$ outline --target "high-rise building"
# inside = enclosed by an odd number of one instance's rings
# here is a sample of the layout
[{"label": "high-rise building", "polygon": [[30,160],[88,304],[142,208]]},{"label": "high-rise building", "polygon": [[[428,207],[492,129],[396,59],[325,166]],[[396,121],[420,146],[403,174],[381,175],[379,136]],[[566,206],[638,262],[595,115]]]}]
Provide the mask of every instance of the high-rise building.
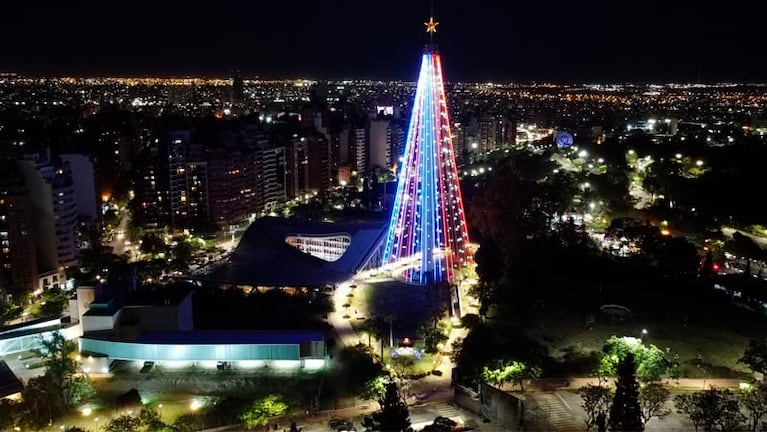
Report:
[{"label": "high-rise building", "polygon": [[[59,158],[52,158],[49,149],[43,152],[28,154],[20,162],[26,185],[30,192],[35,216],[35,229],[36,247],[38,251],[38,264],[42,273],[61,267],[71,266],[77,263],[77,243],[76,235],[78,223],[77,204],[75,196],[75,187],[69,165]],[[53,240],[51,240],[51,223],[53,227]]]},{"label": "high-rise building", "polygon": [[478,133],[478,151],[481,153],[486,153],[494,150],[498,148],[498,133],[497,129],[498,123],[494,117],[489,115],[484,115],[478,119],[477,125]]},{"label": "high-rise building", "polygon": [[297,136],[285,145],[285,165],[286,187],[286,195],[288,199],[293,199],[301,197],[308,191],[308,158],[305,138],[298,138]]},{"label": "high-rise building", "polygon": [[244,83],[242,77],[239,73],[236,73],[232,79],[231,98],[231,105],[237,106],[243,104],[244,100]]},{"label": "high-rise building", "polygon": [[69,165],[72,179],[74,184],[76,208],[79,221],[92,227],[96,227],[101,222],[100,201],[99,191],[96,186],[96,177],[93,163],[90,157],[80,154],[61,154],[62,160]]},{"label": "high-rise building", "polygon": [[399,121],[393,120],[389,122],[389,129],[390,145],[388,166],[390,167],[399,166],[401,163],[399,159],[403,156],[406,140],[407,125]]},{"label": "high-rise building", "polygon": [[137,170],[135,192],[136,208],[132,215],[134,223],[138,223],[146,230],[153,231],[162,229],[166,224],[170,223],[170,205],[168,180],[169,176],[167,150],[165,141],[148,146],[140,155]]},{"label": "high-rise building", "polygon": [[252,154],[237,150],[233,151],[226,149],[216,149],[208,152],[207,157],[208,176],[207,180],[209,215],[210,221],[220,229],[225,230],[243,220],[255,209],[255,195]]},{"label": "high-rise building", "polygon": [[307,161],[308,169],[308,182],[307,186],[310,191],[317,191],[328,190],[333,183],[332,166],[330,162],[330,142],[321,132],[307,135],[306,140]]},{"label": "high-rise building", "polygon": [[355,127],[350,130],[348,145],[349,145],[349,158],[353,171],[356,171],[358,176],[362,177],[367,171],[369,167],[368,165],[369,157],[368,135],[365,127]]},{"label": "high-rise building", "polygon": [[[453,280],[459,268],[469,264],[472,255],[468,247],[469,240],[453,146],[442,73],[441,56],[434,45],[428,45],[424,52],[410,121],[403,166],[399,173],[398,185],[388,230],[384,241],[382,258],[384,266],[396,263],[403,259],[414,259],[417,264],[405,271],[405,278],[415,283],[428,283]],[[431,33],[435,32],[436,24],[431,19],[426,28]]]},{"label": "high-rise building", "polygon": [[203,158],[202,146],[191,144],[191,131],[177,131],[169,133],[168,160],[170,213],[172,227],[189,227],[196,224],[206,222],[209,214],[208,199],[208,185],[207,180],[208,176],[207,163]]},{"label": "high-rise building", "polygon": [[255,195],[256,209],[261,212],[272,212],[284,206],[287,200],[286,193],[286,160],[284,147],[273,147],[266,143],[263,147],[254,150],[255,181]]},{"label": "high-rise building", "polygon": [[392,138],[389,119],[371,119],[369,122],[369,167],[375,167],[375,166],[387,168],[391,159],[391,144]]},{"label": "high-rise building", "polygon": [[24,178],[13,161],[0,161],[0,294],[4,301],[15,301],[17,296],[21,296],[33,292],[36,288],[38,271],[34,237],[32,231],[33,214],[29,193],[24,183]]}]

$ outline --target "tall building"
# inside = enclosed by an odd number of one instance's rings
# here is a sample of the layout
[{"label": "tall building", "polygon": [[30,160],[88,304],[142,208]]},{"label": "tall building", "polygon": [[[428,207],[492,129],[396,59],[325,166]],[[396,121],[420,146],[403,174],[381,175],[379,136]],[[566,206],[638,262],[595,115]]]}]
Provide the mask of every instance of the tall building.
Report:
[{"label": "tall building", "polygon": [[333,184],[332,165],[330,161],[330,142],[323,134],[319,133],[309,134],[306,139],[307,160],[308,170],[308,189],[312,191],[321,191],[330,189],[331,185]]},{"label": "tall building", "polygon": [[391,159],[391,144],[392,138],[389,120],[383,119],[373,119],[369,121],[369,166],[373,167],[375,166],[387,168]]},{"label": "tall building", "polygon": [[33,213],[29,193],[24,183],[24,177],[16,167],[14,161],[1,161],[0,166],[0,293],[3,301],[17,301],[18,297],[32,292],[36,289],[38,272],[34,237],[32,231]]},{"label": "tall building", "polygon": [[399,121],[389,121],[389,129],[390,145],[388,167],[398,166],[401,164],[399,159],[403,156],[406,142],[407,125]]},{"label": "tall building", "polygon": [[497,129],[498,123],[493,116],[488,115],[484,115],[479,118],[477,123],[478,135],[478,151],[481,153],[486,153],[496,149],[499,147],[498,142],[498,131]]},{"label": "tall building", "polygon": [[369,157],[368,135],[365,127],[355,127],[350,130],[348,145],[349,151],[349,158],[353,171],[356,171],[358,176],[362,177],[367,171],[369,167],[368,165]]},{"label": "tall building", "polygon": [[244,83],[242,77],[239,72],[234,75],[232,80],[231,97],[231,104],[235,106],[241,105],[244,101]]},{"label": "tall building", "polygon": [[69,165],[60,158],[52,158],[49,149],[43,152],[25,155],[20,167],[24,176],[26,185],[29,190],[35,215],[34,228],[39,269],[42,273],[59,268],[71,266],[77,263],[77,242],[76,236],[78,221],[77,204],[75,194],[75,186]]},{"label": "tall building", "polygon": [[187,227],[207,221],[209,212],[208,201],[208,185],[207,181],[208,173],[207,165],[200,145],[191,144],[191,131],[175,131],[168,134],[170,141],[168,148],[168,167],[170,216],[172,227]]},{"label": "tall building", "polygon": [[262,147],[254,150],[255,192],[256,209],[261,212],[272,212],[284,206],[287,200],[286,191],[286,160],[284,147],[272,147],[267,143]]},{"label": "tall building", "polygon": [[288,199],[300,198],[308,192],[308,158],[306,140],[304,137],[298,138],[297,136],[288,142],[285,148],[285,166],[286,188],[286,195]]},{"label": "tall building", "polygon": [[168,179],[169,175],[167,151],[167,145],[164,141],[150,145],[140,154],[135,181],[135,196],[136,208],[132,215],[134,223],[138,223],[146,230],[150,231],[161,230],[166,224],[170,223],[170,208]]},{"label": "tall building", "polygon": [[93,162],[90,157],[80,154],[61,154],[62,160],[69,165],[72,179],[74,185],[77,214],[79,221],[92,227],[97,227],[101,219],[99,190],[98,190]]},{"label": "tall building", "polygon": [[238,223],[247,217],[255,208],[255,197],[252,155],[238,150],[232,151],[225,149],[216,149],[208,152],[207,157],[208,179],[208,203],[210,214],[210,221],[222,230],[227,230],[230,226]]},{"label": "tall building", "polygon": [[[398,185],[389,226],[383,247],[383,265],[398,263],[402,259],[415,259],[417,265],[405,271],[405,278],[412,282],[421,284],[454,280],[458,268],[469,264],[471,257],[468,247],[469,240],[454,153],[442,73],[441,58],[435,46],[430,44],[426,48],[423,55],[406,144],[403,166],[399,173]],[[434,33],[437,24],[430,20],[427,24],[427,32]]]}]

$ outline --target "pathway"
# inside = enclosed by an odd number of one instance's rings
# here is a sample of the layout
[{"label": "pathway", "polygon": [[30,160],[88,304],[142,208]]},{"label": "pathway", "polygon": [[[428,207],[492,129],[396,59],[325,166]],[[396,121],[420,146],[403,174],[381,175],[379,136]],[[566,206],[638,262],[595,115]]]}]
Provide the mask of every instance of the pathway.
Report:
[{"label": "pathway", "polygon": [[583,430],[583,422],[577,418],[572,406],[557,392],[547,392],[545,393],[530,393],[528,396],[535,404],[540,413],[545,414],[545,424],[549,430],[560,431],[579,431]]}]

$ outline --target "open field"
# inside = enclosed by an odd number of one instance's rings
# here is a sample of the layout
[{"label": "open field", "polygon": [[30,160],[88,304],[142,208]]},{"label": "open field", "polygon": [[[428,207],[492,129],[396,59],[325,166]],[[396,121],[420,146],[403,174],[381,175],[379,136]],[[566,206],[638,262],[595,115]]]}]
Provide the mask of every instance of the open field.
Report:
[{"label": "open field", "polygon": [[[353,297],[349,297],[347,313],[354,327],[359,328],[363,327],[362,323],[369,318],[379,322],[386,321],[391,315],[392,321],[392,327],[395,339],[399,337],[408,337],[412,339],[415,335],[417,328],[431,316],[440,309],[441,300],[435,291],[424,286],[412,285],[396,281],[385,281],[373,283],[361,283],[352,290]],[[377,311],[372,316],[370,311]]]},{"label": "open field", "polygon": [[[535,326],[530,326],[526,330],[529,335],[543,342],[549,348],[551,356],[558,357],[571,347],[578,351],[599,351],[610,336],[627,336],[641,338],[645,344],[652,344],[664,351],[668,359],[679,363],[681,376],[689,378],[748,378],[750,371],[745,365],[737,363],[748,343],[750,337],[755,337],[756,333],[748,335],[717,323],[709,326],[698,324],[694,326],[673,322],[634,319],[618,323],[596,322],[590,330],[580,313],[571,311],[559,313],[548,319],[540,317]],[[643,336],[643,330],[648,331]]]}]

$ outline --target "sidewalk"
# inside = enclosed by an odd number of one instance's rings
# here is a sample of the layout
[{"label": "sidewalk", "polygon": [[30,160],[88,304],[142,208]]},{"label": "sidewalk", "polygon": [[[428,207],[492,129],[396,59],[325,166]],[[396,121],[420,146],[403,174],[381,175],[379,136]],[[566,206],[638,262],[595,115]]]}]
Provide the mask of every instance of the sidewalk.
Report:
[{"label": "sidewalk", "polygon": [[[685,378],[681,378],[677,380],[671,379],[666,379],[659,381],[672,390],[689,391],[703,390],[712,387],[722,389],[738,389],[743,380],[726,378],[710,378],[703,379]],[[574,391],[589,384],[594,385],[600,385],[600,379],[595,377],[572,377],[570,378],[563,378],[541,379],[526,383],[525,390],[535,392],[547,392],[561,390],[567,390]],[[519,390],[519,386],[507,384],[503,386],[503,390],[508,391],[514,391]],[[602,379],[601,384],[605,383],[614,384],[615,378]]]}]

